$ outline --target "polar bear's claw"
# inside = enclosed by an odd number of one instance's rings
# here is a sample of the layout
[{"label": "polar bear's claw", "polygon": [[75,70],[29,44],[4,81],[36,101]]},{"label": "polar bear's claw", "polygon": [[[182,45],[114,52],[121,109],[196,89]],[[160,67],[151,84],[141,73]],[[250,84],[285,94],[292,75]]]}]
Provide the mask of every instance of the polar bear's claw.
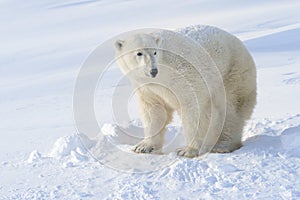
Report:
[{"label": "polar bear's claw", "polygon": [[199,151],[197,149],[189,147],[185,147],[177,149],[177,155],[180,156],[191,158],[196,157],[199,155]]},{"label": "polar bear's claw", "polygon": [[233,144],[226,142],[228,143],[224,142],[220,142],[222,143],[217,143],[213,149],[210,151],[213,153],[230,153],[234,151],[235,150],[239,149],[242,145],[241,143]]},{"label": "polar bear's claw", "polygon": [[146,141],[143,141],[139,143],[134,147],[133,151],[137,153],[160,153],[160,149],[154,145]]},{"label": "polar bear's claw", "polygon": [[135,147],[134,150],[135,152],[140,153],[150,153],[155,149],[152,147]]},{"label": "polar bear's claw", "polygon": [[214,153],[229,153],[233,151],[227,147],[222,147],[216,146],[218,147],[214,147],[211,152]]}]

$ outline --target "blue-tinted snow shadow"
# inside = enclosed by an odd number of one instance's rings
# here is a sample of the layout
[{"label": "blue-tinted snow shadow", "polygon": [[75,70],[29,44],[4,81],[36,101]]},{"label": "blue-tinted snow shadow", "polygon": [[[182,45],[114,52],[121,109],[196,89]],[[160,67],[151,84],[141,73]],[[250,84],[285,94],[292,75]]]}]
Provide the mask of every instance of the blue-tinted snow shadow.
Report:
[{"label": "blue-tinted snow shadow", "polygon": [[259,135],[248,138],[244,143],[243,147],[242,147],[238,150],[234,152],[234,154],[249,153],[260,155],[263,154],[267,154],[277,156],[280,154],[286,154],[290,156],[291,157],[300,157],[300,147],[299,143],[300,137],[300,124],[299,126],[291,127],[286,129],[282,131],[280,135],[275,136],[263,135]]},{"label": "blue-tinted snow shadow", "polygon": [[266,152],[270,152],[277,153],[281,151],[282,151],[282,147],[281,143],[280,136],[275,136],[261,135],[257,135],[259,136],[254,136],[247,139],[244,143],[242,148],[237,151],[245,152],[246,151],[250,151],[254,153]]},{"label": "blue-tinted snow shadow", "polygon": [[268,52],[299,51],[300,49],[300,36],[299,38],[300,32],[300,28],[296,28],[291,30],[280,32],[257,38],[244,41],[244,43],[249,50],[253,52]]}]

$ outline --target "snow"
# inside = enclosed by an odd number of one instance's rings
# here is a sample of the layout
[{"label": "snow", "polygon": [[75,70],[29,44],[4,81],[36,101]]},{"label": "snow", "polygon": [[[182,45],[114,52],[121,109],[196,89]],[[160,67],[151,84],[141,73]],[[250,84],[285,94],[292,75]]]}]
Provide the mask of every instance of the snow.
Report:
[{"label": "snow", "polygon": [[295,126],[297,127],[292,127],[285,130],[283,132],[281,136],[281,143],[283,148],[287,150],[287,151],[292,153],[292,155],[295,155],[300,156],[300,126]]},{"label": "snow", "polygon": [[[300,2],[295,0],[279,1],[260,1],[256,0],[244,2],[233,0],[222,2],[215,0],[167,1],[131,1],[63,0],[27,1],[5,0],[0,2],[0,34],[0,111],[0,199],[248,199],[300,199],[300,67],[300,41],[298,36],[300,27]],[[209,154],[200,158],[189,159],[177,157],[174,150],[183,145],[182,129],[178,118],[168,127],[165,144],[162,155],[152,155],[136,154],[131,151],[134,144],[141,140],[143,130],[139,121],[135,98],[131,97],[128,103],[130,122],[117,124],[111,111],[111,98],[122,75],[115,64],[105,73],[98,85],[95,96],[95,112],[101,131],[95,138],[89,138],[77,132],[72,109],[74,86],[80,67],[97,46],[114,36],[126,31],[147,27],[168,29],[172,30],[196,24],[207,24],[217,26],[230,32],[241,38],[253,56],[257,65],[258,77],[258,103],[252,118],[245,127],[243,139],[245,144],[240,150],[227,154]],[[125,90],[128,85],[120,87]]]},{"label": "snow", "polygon": [[40,159],[41,159],[41,154],[36,150],[35,150],[31,152],[27,161],[29,162],[27,163],[32,163]]}]

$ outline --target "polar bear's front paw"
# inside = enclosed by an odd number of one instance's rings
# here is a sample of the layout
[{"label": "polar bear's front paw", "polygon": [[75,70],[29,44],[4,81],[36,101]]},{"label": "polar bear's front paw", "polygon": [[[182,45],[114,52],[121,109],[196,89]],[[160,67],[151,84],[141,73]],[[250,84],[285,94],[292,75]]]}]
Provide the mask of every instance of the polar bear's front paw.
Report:
[{"label": "polar bear's front paw", "polygon": [[218,146],[214,147],[211,151],[213,153],[229,153],[233,151],[229,148],[225,146]]},{"label": "polar bear's front paw", "polygon": [[160,149],[159,145],[155,144],[152,142],[147,140],[143,140],[134,147],[133,151],[137,153],[150,153],[157,154],[161,153],[161,147]]},{"label": "polar bear's front paw", "polygon": [[191,147],[185,147],[177,149],[177,154],[178,156],[182,156],[186,157],[191,158],[199,156],[199,150]]},{"label": "polar bear's front paw", "polygon": [[221,142],[217,143],[211,151],[213,153],[229,153],[240,148],[242,145],[241,143],[233,144],[226,142]]}]

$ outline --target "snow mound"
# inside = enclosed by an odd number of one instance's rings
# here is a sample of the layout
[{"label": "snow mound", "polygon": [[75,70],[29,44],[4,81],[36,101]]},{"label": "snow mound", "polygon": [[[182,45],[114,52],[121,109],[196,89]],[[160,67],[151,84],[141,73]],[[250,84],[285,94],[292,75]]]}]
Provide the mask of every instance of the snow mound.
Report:
[{"label": "snow mound", "polygon": [[[55,158],[59,160],[64,168],[76,167],[80,163],[91,161],[91,158],[105,166],[118,171],[133,173],[141,173],[155,171],[170,165],[178,158],[170,153],[175,151],[176,147],[181,144],[183,140],[179,133],[182,132],[180,127],[172,126],[168,127],[166,135],[166,143],[163,150],[165,155],[137,154],[132,151],[134,145],[141,141],[143,138],[143,129],[138,121],[131,121],[125,128],[114,124],[104,124],[101,129],[101,131],[96,138],[90,139],[85,134],[72,135],[58,138],[49,152],[47,156],[42,156],[45,158]],[[41,158],[37,152],[33,152],[28,162],[32,162],[37,159]]]},{"label": "snow mound", "polygon": [[135,145],[143,139],[143,129],[139,121],[132,121],[125,127],[118,126],[114,124],[104,124],[101,129],[101,132],[98,136],[96,145],[90,149],[90,153],[94,159],[95,159],[105,166],[113,169],[119,171],[131,173],[133,172],[138,173],[142,173],[155,171],[166,167],[176,161],[177,157],[172,154],[182,143],[184,141],[181,132],[182,132],[180,127],[172,126],[168,127],[165,138],[166,142],[163,149],[163,155],[143,154],[137,154],[132,151]]},{"label": "snow mound", "polygon": [[104,124],[101,129],[101,133],[106,137],[110,140],[109,141],[116,145],[123,144],[133,145],[137,143],[142,140],[143,136],[143,128],[135,125],[138,122],[134,121],[133,121],[125,127],[118,126],[114,124]]},{"label": "snow mound", "polygon": [[31,152],[27,161],[28,163],[32,163],[36,161],[41,159],[42,157],[41,153],[36,150],[35,150]]},{"label": "snow mound", "polygon": [[283,148],[289,152],[296,156],[300,156],[300,124],[299,126],[288,128],[283,131],[281,135],[281,143]]},{"label": "snow mound", "polygon": [[77,134],[79,135],[74,135],[62,137],[58,139],[57,140],[54,144],[49,154],[48,153],[48,157],[59,158],[64,158],[62,157],[70,156],[79,161],[81,160],[85,160],[86,158],[87,150],[92,147],[95,143],[95,141],[91,140],[84,135],[82,134]]}]

